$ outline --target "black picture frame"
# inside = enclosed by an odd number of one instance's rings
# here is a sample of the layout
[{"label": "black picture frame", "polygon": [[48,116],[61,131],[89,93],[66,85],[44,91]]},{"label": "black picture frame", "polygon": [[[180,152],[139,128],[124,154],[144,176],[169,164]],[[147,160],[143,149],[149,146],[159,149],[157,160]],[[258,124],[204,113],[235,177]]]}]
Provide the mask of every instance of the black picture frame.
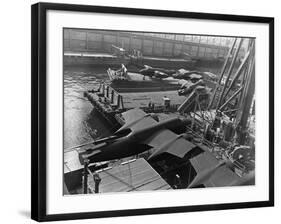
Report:
[{"label": "black picture frame", "polygon": [[[200,13],[177,11],[169,11],[145,9],[111,7],[65,4],[42,3],[32,4],[31,19],[32,28],[31,33],[32,38],[31,51],[31,68],[32,77],[31,88],[32,103],[31,112],[32,137],[31,172],[32,176],[31,189],[32,198],[31,203],[31,218],[38,221],[48,221],[108,217],[155,214],[214,210],[263,207],[274,206],[274,18],[268,17],[261,17],[219,14]],[[221,21],[248,22],[268,24],[269,26],[269,117],[269,201],[263,201],[206,205],[186,206],[155,208],[127,210],[120,210],[96,212],[75,213],[63,214],[54,214],[50,215],[46,214],[46,140],[47,116],[46,111],[47,107],[46,102],[46,39],[46,14],[48,10],[57,10],[94,13],[101,13],[122,14],[129,15],[173,17],[182,18],[201,19]]]}]

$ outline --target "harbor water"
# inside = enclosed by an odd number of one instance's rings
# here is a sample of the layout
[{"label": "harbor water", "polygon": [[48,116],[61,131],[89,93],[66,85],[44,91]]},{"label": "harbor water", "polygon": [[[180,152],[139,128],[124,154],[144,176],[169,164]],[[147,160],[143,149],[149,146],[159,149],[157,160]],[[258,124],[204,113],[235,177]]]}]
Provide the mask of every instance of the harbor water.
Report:
[{"label": "harbor water", "polygon": [[99,84],[104,81],[108,79],[107,74],[105,68],[88,68],[84,67],[66,67],[64,70],[64,150],[66,151],[72,147],[111,134],[112,129],[94,109],[88,100],[83,96],[83,92],[90,89],[98,88]]}]

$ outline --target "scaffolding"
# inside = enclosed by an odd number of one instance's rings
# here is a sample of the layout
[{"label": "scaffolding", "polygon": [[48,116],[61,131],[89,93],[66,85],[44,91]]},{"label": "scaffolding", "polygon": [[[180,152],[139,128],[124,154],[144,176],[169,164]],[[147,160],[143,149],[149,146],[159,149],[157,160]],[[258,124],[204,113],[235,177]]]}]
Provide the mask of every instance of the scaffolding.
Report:
[{"label": "scaffolding", "polygon": [[[255,112],[254,98],[255,90],[255,43],[254,39],[247,39],[246,43],[248,44],[243,58],[239,59],[238,55],[246,38],[235,38],[232,43],[227,56],[221,70],[217,83],[210,96],[209,102],[206,106],[204,101],[200,100],[200,93],[192,92],[185,101],[179,108],[179,113],[188,115],[192,120],[191,125],[186,131],[193,134],[193,139],[197,139],[201,143],[205,145],[212,151],[217,147],[227,154],[227,151],[232,149],[238,145],[243,146],[248,145],[254,152],[254,136],[248,131],[252,128],[250,125]],[[244,165],[236,161],[234,161],[242,167]]]}]

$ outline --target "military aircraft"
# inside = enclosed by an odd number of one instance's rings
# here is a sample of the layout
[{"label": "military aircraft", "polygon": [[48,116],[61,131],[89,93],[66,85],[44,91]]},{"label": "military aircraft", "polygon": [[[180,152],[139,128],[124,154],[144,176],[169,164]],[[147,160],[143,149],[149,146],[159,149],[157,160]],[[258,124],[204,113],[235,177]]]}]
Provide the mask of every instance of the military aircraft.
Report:
[{"label": "military aircraft", "polygon": [[247,174],[241,177],[236,174],[236,173],[232,171],[234,165],[228,161],[218,161],[210,152],[206,151],[205,152],[194,157],[190,159],[191,164],[195,169],[197,173],[196,177],[193,180],[189,185],[188,188],[209,187],[235,186],[249,185],[253,185],[255,182],[255,176],[254,171],[251,171]]},{"label": "military aircraft", "polygon": [[178,94],[181,95],[188,95],[194,91],[196,88],[199,91],[204,91],[206,88],[206,86],[203,80],[200,80],[198,81],[194,83],[193,83],[186,81],[184,82],[178,91]]},{"label": "military aircraft", "polygon": [[169,77],[176,72],[175,70],[171,70],[160,68],[154,68],[150,66],[146,65],[143,66],[146,68],[144,68],[139,71],[142,75],[150,77],[154,78],[153,77],[161,79],[167,78]]},{"label": "military aircraft", "polygon": [[204,72],[193,70],[189,71],[189,70],[182,69],[176,70],[172,69],[156,68],[146,65],[144,65],[144,68],[139,71],[142,75],[161,79],[171,77],[175,79],[184,80],[190,81],[194,83],[200,80],[205,79],[209,80],[216,81],[217,77],[216,75],[210,72]]},{"label": "military aircraft", "polygon": [[195,70],[191,70],[191,71],[183,69],[179,69],[171,76],[176,79],[180,79],[187,80],[193,82],[193,83],[199,81],[197,80],[205,79],[203,80],[217,81],[217,76],[214,74],[210,72],[204,72]]},{"label": "military aircraft", "polygon": [[188,137],[184,134],[176,134],[177,130],[183,126],[185,126],[188,121],[182,120],[178,118],[173,118],[157,122],[151,115],[146,113],[140,109],[133,109],[122,113],[125,124],[111,136],[91,143],[95,146],[88,149],[83,150],[79,152],[79,160],[82,165],[86,160],[90,163],[106,161],[137,155],[150,149],[151,154],[148,159],[149,161],[154,159],[161,155],[166,154],[178,158],[184,164],[192,165],[196,172],[196,176],[189,185],[190,188],[204,186],[229,186],[228,184],[238,183],[242,179],[228,168],[225,162],[219,162],[212,153],[205,149],[204,150],[200,148],[200,153],[195,153],[196,149],[198,152],[198,147],[186,139]]},{"label": "military aircraft", "polygon": [[195,82],[203,78],[202,76],[202,72],[193,70],[194,71],[189,71],[184,69],[180,69],[176,71],[172,76],[173,78],[178,79],[182,79],[190,81],[194,81]]},{"label": "military aircraft", "polygon": [[139,109],[133,109],[126,112],[122,113],[125,123],[121,128],[114,133],[114,135],[109,137],[92,142],[95,145],[89,149],[83,150],[79,153],[80,162],[83,164],[85,159],[87,159],[91,162],[98,162],[119,159],[139,154],[152,148],[158,149],[153,152],[152,157],[164,151],[172,154],[176,156],[183,157],[188,151],[194,147],[194,145],[188,141],[184,139],[184,135],[180,135],[176,134],[177,130],[183,128],[188,121],[182,120],[178,118],[173,118],[158,122],[150,115]]}]

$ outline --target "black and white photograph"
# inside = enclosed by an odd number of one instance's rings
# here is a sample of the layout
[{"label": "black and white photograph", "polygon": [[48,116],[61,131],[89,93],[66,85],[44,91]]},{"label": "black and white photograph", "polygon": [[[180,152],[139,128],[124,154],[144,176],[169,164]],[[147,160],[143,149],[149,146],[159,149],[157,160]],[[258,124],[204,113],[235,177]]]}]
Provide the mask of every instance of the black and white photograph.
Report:
[{"label": "black and white photograph", "polygon": [[173,9],[113,7],[94,5],[39,3],[32,6],[31,72],[32,76],[31,89],[32,116],[31,129],[32,152],[31,157],[31,218],[38,221],[47,221],[146,215],[263,207],[274,206],[274,18],[236,14],[203,13],[199,11],[173,11]]},{"label": "black and white photograph", "polygon": [[192,33],[172,33],[92,29],[64,27],[62,31],[63,39],[63,184],[63,195],[119,193],[142,191],[164,191],[189,190],[193,188],[215,188],[222,187],[233,188],[255,185],[255,46],[256,38],[247,36],[222,36],[217,34],[207,35]]},{"label": "black and white photograph", "polygon": [[1,223],[31,223],[48,222],[66,224],[72,223],[97,224],[146,224],[150,223],[169,224],[173,223],[208,224],[266,223],[280,219],[281,197],[277,196],[281,185],[280,171],[281,123],[281,67],[279,50],[281,37],[280,26],[281,16],[277,1],[243,1],[204,0],[190,1],[97,0],[29,1],[12,0],[4,2],[1,13],[1,119]]}]

